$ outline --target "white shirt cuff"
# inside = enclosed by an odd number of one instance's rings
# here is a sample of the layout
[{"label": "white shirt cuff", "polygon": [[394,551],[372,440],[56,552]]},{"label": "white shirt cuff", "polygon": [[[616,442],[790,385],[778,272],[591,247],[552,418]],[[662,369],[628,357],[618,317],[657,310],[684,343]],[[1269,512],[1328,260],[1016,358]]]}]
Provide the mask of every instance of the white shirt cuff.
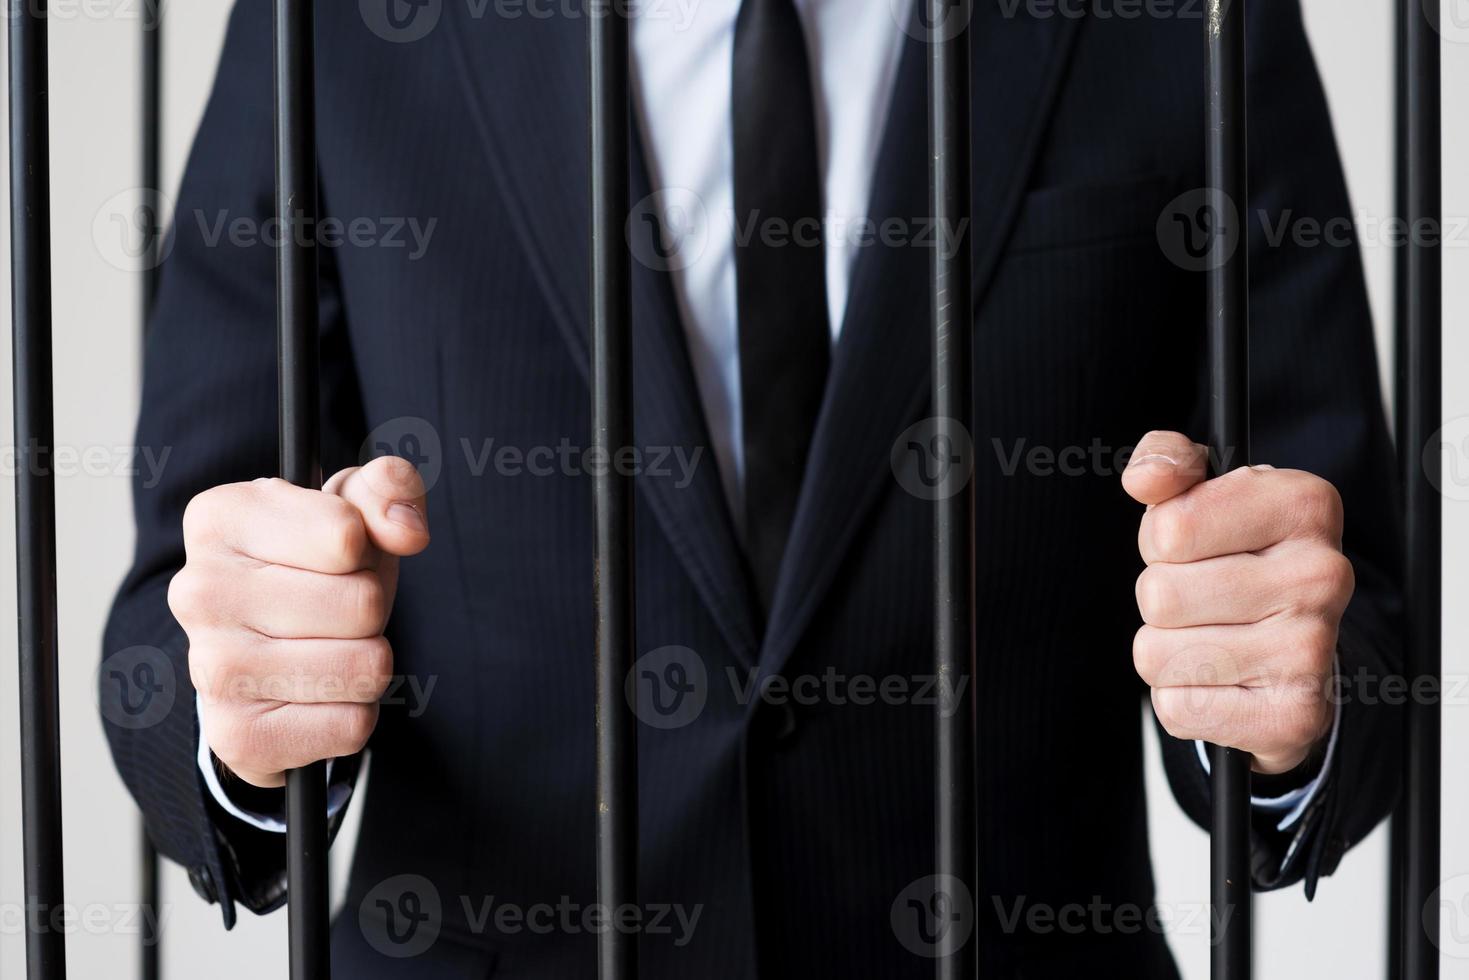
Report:
[{"label": "white shirt cuff", "polygon": [[[229,814],[249,825],[266,832],[283,833],[288,829],[283,813],[265,814],[244,810],[230,798],[221,781],[209,747],[201,735],[198,747],[197,765],[206,785],[215,801]],[[335,817],[346,804],[352,795],[353,784],[349,782],[332,783],[334,760],[327,760],[326,775],[328,784],[327,803],[327,815],[329,820]],[[196,693],[196,712],[200,721],[200,730],[202,734],[203,701]]]}]

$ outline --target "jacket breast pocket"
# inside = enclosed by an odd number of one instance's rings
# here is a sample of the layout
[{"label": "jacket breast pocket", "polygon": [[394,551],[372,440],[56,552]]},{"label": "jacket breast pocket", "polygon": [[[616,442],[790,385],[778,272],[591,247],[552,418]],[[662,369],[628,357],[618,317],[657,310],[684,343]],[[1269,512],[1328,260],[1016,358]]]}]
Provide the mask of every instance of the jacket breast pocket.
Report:
[{"label": "jacket breast pocket", "polygon": [[[1066,184],[1036,189],[1025,196],[994,274],[987,284],[977,323],[975,389],[985,401],[983,411],[992,430],[1052,446],[1090,445],[1095,437],[1114,448],[1158,423],[1141,419],[1179,418],[1191,395],[1204,312],[1201,277],[1168,258],[1157,231],[1178,191],[1176,182],[1160,177],[1127,177],[1111,183]],[[1035,379],[1029,388],[1017,387],[1016,378]]]},{"label": "jacket breast pocket", "polygon": [[1173,194],[1172,183],[1160,175],[1096,183],[1059,185],[1031,190],[1023,200],[1006,247],[1006,254],[1010,256],[1039,251],[1156,241],[1158,223]]}]

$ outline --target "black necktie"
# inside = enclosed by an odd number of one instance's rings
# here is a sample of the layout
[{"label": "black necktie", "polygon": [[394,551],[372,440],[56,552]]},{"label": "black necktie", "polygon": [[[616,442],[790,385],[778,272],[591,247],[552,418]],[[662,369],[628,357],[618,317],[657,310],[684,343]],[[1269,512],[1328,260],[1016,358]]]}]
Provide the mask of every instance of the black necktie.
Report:
[{"label": "black necktie", "polygon": [[830,335],[821,226],[822,198],[811,74],[802,28],[792,0],[743,0],[735,27],[732,88],[738,325],[745,471],[745,543],[762,603],[769,610],[781,560],[789,535],[828,370]]}]

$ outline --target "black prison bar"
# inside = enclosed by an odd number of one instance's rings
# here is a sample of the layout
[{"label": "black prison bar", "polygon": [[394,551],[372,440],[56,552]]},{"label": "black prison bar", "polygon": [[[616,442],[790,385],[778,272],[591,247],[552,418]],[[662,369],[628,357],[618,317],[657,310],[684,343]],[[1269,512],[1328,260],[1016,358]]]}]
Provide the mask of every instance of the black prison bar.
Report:
[{"label": "black prison bar", "polygon": [[[962,678],[975,676],[974,571],[974,481],[967,471],[960,486],[942,484],[934,506],[934,668],[943,693],[935,706],[935,888],[933,913],[949,915],[956,895],[968,892],[969,908],[978,909],[978,880],[974,684],[962,685]],[[930,206],[939,228],[966,230],[970,211],[970,0],[926,0]],[[930,450],[950,460],[962,457],[967,465],[973,454],[952,449],[970,444],[972,283],[969,235],[959,234],[956,247],[946,251],[935,242],[930,259],[931,404],[934,427]],[[937,980],[972,980],[977,974],[977,930],[947,928],[938,936],[935,963]]]},{"label": "black prison bar", "polygon": [[[274,43],[276,210],[282,240],[277,253],[277,291],[280,475],[295,486],[320,489],[318,398],[318,259],[312,238],[317,214],[317,165],[315,135],[314,12],[312,0],[273,0]],[[328,930],[327,802],[324,761],[287,773],[287,880],[290,977],[294,980],[324,980],[331,975]]]},{"label": "black prison bar", "polygon": [[[590,282],[592,445],[608,460],[633,443],[631,298],[631,260],[624,238],[629,212],[629,35],[626,5],[608,0],[593,3],[588,23],[590,186]],[[593,560],[597,897],[601,907],[614,909],[636,904],[638,891],[637,723],[632,689],[625,693],[624,683],[631,673],[636,650],[633,533],[634,488],[631,476],[609,465],[592,476],[594,523]],[[599,980],[635,980],[638,974],[637,935],[611,928],[598,935]]]},{"label": "black prison bar", "polygon": [[[1217,229],[1210,242],[1206,281],[1208,367],[1210,391],[1209,436],[1211,470],[1218,475],[1249,464],[1249,242],[1243,218],[1248,208],[1246,52],[1245,0],[1210,0],[1206,27],[1206,106],[1205,185]],[[1251,759],[1246,752],[1211,744],[1212,821],[1211,826],[1211,977],[1215,980],[1248,980],[1252,969],[1250,814]]]},{"label": "black prison bar", "polygon": [[[1408,248],[1400,247],[1393,250],[1393,368],[1394,440],[1400,477],[1410,458],[1404,429],[1407,361],[1406,349],[1407,270]],[[1392,214],[1405,218],[1407,213],[1407,151],[1406,54],[1408,13],[1400,0],[1393,4],[1394,23],[1393,200]],[[1402,802],[1399,798],[1390,817],[1388,866],[1387,951],[1386,980],[1401,980],[1403,963],[1402,918],[1398,911],[1402,906],[1403,871],[1406,861],[1406,840],[1404,831]],[[1406,713],[1403,734],[1406,740]]]},{"label": "black prison bar", "polygon": [[[141,148],[140,173],[143,198],[139,215],[145,224],[142,230],[146,249],[142,287],[140,335],[146,335],[156,293],[163,234],[161,171],[161,3],[145,0],[142,21],[141,54]],[[160,980],[159,877],[159,856],[145,827],[140,829],[140,906],[143,913],[140,933],[140,980]]]},{"label": "black prison bar", "polygon": [[63,858],[56,585],[55,485],[50,455],[54,445],[54,413],[52,373],[47,0],[11,0],[9,11],[9,101],[14,438],[19,464],[15,478],[17,538],[18,637],[24,881],[27,980],[62,980],[66,975],[64,931],[52,925],[52,913],[63,905]]},{"label": "black prison bar", "polygon": [[140,928],[140,975],[143,980],[159,980],[161,932],[159,925],[159,857],[146,828],[140,831],[141,855],[140,906],[142,922]]},{"label": "black prison bar", "polygon": [[1393,854],[1398,858],[1394,942],[1401,950],[1401,976],[1415,980],[1435,980],[1439,975],[1439,915],[1428,904],[1440,883],[1441,709],[1438,694],[1441,671],[1441,455],[1434,440],[1442,418],[1441,384],[1442,276],[1439,231],[1441,225],[1441,56],[1436,3],[1430,12],[1419,0],[1399,0],[1402,29],[1401,71],[1402,157],[1398,162],[1409,237],[1402,268],[1404,277],[1398,350],[1400,460],[1403,468],[1405,513],[1406,672],[1415,689],[1433,693],[1407,699],[1403,793]]},{"label": "black prison bar", "polygon": [[153,0],[145,0],[142,22],[140,115],[141,119],[141,144],[140,173],[143,196],[140,218],[146,223],[143,230],[146,250],[142,287],[142,319],[145,332],[150,317],[157,288],[163,231],[161,171],[161,30],[162,4]]}]

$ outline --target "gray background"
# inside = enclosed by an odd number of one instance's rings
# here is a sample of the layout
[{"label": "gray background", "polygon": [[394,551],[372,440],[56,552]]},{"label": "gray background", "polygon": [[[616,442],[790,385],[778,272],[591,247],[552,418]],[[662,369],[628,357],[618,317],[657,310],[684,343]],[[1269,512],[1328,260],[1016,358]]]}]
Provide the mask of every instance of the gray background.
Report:
[{"label": "gray background", "polygon": [[[97,470],[62,476],[58,482],[67,894],[80,923],[68,942],[73,977],[126,979],[136,974],[136,814],[107,756],[93,695],[101,631],[109,600],[127,564],[131,543],[127,478],[114,460],[129,445],[137,398],[138,277],[116,253],[106,226],[118,195],[137,186],[137,41],[142,0],[52,0],[52,113],[57,433],[59,445],[113,459]],[[1370,224],[1391,215],[1391,4],[1352,0],[1304,0],[1309,28],[1328,89],[1357,213]],[[1258,975],[1266,980],[1319,976],[1376,979],[1384,959],[1385,832],[1380,831],[1352,853],[1310,906],[1296,889],[1258,902]],[[178,870],[169,866],[164,878],[165,964],[171,977],[244,978],[285,974],[285,918],[244,915],[233,934],[223,932],[217,909],[199,902]],[[23,972],[15,683],[13,522],[0,519],[0,731],[0,977]],[[1190,980],[1207,977],[1207,854],[1204,835],[1183,819],[1165,789],[1151,743],[1150,796],[1160,904],[1172,924],[1168,934]],[[167,9],[165,187],[175,186],[208,91],[229,5],[228,0],[190,0]],[[1444,922],[1445,976],[1469,978],[1469,877],[1469,778],[1452,765],[1445,770],[1444,896],[1458,916]],[[1456,682],[1469,677],[1469,615],[1458,601],[1469,574],[1469,476],[1445,487],[1445,671]],[[1469,142],[1458,93],[1469,91],[1469,0],[1444,0],[1446,155],[1462,178]],[[1445,249],[1446,357],[1456,381],[1469,375],[1469,336],[1455,328],[1469,312],[1469,232]],[[1365,258],[1381,350],[1389,353],[1390,253],[1368,233]],[[1469,455],[1469,386],[1451,383],[1446,389],[1447,438]],[[1469,745],[1469,695],[1451,690],[1444,732],[1447,745]],[[1469,180],[1458,179],[1444,189],[1450,231],[1469,220]],[[11,475],[9,369],[0,366],[0,424],[7,484]],[[343,866],[351,827],[334,857]]]}]

